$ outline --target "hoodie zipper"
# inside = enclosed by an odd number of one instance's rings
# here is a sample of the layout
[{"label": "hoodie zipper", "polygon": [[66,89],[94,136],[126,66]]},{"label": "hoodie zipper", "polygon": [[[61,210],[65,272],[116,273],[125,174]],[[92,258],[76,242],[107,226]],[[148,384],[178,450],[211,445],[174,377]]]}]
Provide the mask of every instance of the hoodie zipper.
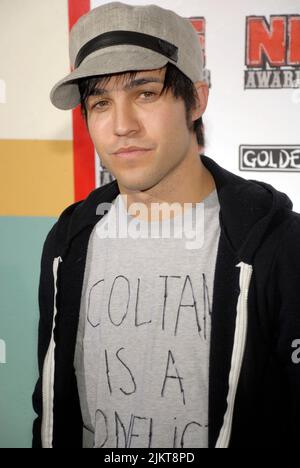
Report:
[{"label": "hoodie zipper", "polygon": [[239,280],[240,288],[240,294],[238,300],[235,332],[234,341],[229,379],[229,389],[227,399],[227,409],[225,414],[223,423],[218,440],[216,444],[216,448],[228,448],[231,436],[233,415],[236,395],[245,350],[247,334],[248,320],[248,298],[250,283],[253,271],[253,266],[242,262],[235,266],[240,268],[240,276]]},{"label": "hoodie zipper", "polygon": [[62,261],[61,256],[54,259],[53,264],[54,292],[53,319],[51,338],[47,353],[44,361],[42,382],[43,406],[43,410],[41,432],[42,448],[53,448],[53,418],[54,396],[54,381],[55,361],[54,357],[55,349],[54,332],[56,315],[57,315],[56,301],[57,291],[57,276],[59,265]]}]

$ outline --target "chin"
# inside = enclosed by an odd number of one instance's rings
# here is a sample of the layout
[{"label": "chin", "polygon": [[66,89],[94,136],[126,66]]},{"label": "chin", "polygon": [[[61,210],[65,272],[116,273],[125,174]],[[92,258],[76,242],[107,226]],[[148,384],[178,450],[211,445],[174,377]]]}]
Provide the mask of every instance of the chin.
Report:
[{"label": "chin", "polygon": [[126,191],[134,193],[135,192],[145,192],[153,187],[153,184],[141,181],[137,182],[138,181],[130,181],[132,182],[124,181],[119,180],[121,187],[125,189]]}]

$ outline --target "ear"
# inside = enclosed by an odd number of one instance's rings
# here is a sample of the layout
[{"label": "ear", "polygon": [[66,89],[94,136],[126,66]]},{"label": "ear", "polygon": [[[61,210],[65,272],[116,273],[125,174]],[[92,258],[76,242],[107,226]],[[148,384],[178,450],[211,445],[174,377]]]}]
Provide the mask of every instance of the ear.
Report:
[{"label": "ear", "polygon": [[198,119],[202,116],[206,109],[208,101],[209,92],[209,88],[208,84],[204,81],[199,81],[195,83],[194,84],[198,98],[197,100],[197,104],[193,111],[192,115],[192,119],[193,121]]}]

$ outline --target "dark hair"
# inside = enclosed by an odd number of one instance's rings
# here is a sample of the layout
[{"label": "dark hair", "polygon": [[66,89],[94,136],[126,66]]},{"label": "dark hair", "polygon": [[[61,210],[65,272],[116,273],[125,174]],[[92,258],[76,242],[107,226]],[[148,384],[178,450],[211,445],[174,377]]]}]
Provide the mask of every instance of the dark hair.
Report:
[{"label": "dark hair", "polygon": [[[176,67],[172,64],[169,61],[166,66],[166,71],[164,85],[160,95],[166,93],[170,88],[175,99],[182,98],[185,104],[187,125],[189,130],[196,133],[198,145],[204,147],[205,143],[204,134],[204,128],[202,116],[194,122],[191,121],[191,112],[197,103],[197,93],[193,82]],[[105,86],[112,76],[116,76],[123,78],[134,79],[138,71],[129,71],[127,72],[122,72],[105,75],[100,75],[79,79],[78,83],[80,95],[81,107],[81,112],[87,126],[87,114],[86,101],[89,96],[97,86]]]}]

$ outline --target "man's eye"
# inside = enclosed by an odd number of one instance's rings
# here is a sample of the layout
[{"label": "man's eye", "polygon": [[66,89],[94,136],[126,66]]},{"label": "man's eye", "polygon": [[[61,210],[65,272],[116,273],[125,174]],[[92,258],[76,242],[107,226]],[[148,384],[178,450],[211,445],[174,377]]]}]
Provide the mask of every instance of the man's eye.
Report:
[{"label": "man's eye", "polygon": [[151,96],[150,97],[154,96],[155,94],[156,93],[152,92],[147,91],[140,94],[144,95],[148,95],[148,98],[150,94]]},{"label": "man's eye", "polygon": [[108,102],[109,101],[103,101],[105,100],[101,101],[100,101],[96,103],[91,107],[94,108],[98,106],[100,107],[104,107],[104,105],[101,105]]}]

